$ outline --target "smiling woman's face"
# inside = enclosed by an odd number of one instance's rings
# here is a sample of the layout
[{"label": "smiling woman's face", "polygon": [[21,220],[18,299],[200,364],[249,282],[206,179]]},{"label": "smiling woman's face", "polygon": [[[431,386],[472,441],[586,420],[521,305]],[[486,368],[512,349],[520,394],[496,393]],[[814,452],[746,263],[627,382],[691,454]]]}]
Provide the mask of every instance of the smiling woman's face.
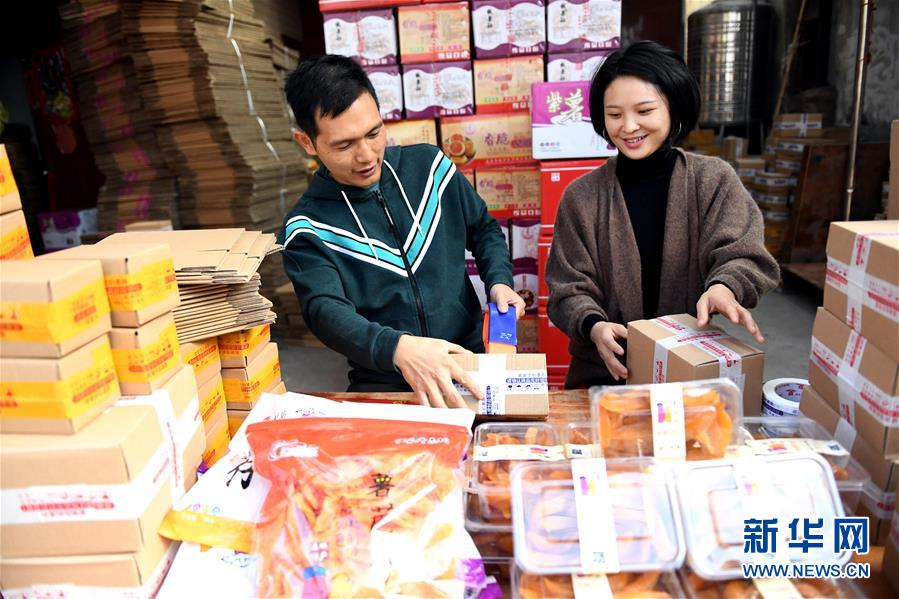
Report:
[{"label": "smiling woman's face", "polygon": [[634,76],[622,76],[615,79],[606,89],[604,95],[604,119],[606,130],[612,143],[627,157],[636,160],[649,156],[661,147],[669,138],[671,122],[667,101],[655,86]]},{"label": "smiling woman's face", "polygon": [[319,132],[313,142],[302,130],[295,133],[296,140],[311,155],[317,156],[328,169],[335,181],[347,185],[364,188],[376,183],[380,178],[386,143],[386,132],[376,102],[369,93],[362,93],[348,109],[336,117],[317,117],[317,124]]}]

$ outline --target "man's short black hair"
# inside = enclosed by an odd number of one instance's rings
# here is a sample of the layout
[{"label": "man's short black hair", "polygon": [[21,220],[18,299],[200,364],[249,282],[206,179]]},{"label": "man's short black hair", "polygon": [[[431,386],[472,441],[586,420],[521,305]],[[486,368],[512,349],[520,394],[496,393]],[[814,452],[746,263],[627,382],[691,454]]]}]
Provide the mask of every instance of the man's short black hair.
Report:
[{"label": "man's short black hair", "polygon": [[378,105],[377,95],[369,78],[360,65],[350,58],[337,55],[327,55],[317,58],[307,59],[301,62],[288,78],[285,88],[287,100],[294,114],[298,127],[314,140],[319,133],[316,121],[317,117],[337,117],[345,111],[364,93],[369,93]]},{"label": "man's short black hair", "polygon": [[682,141],[697,124],[701,102],[698,83],[681,56],[672,50],[653,41],[639,41],[616,51],[608,57],[598,70],[591,83],[589,104],[593,127],[598,134],[608,140],[608,134],[605,128],[604,94],[609,85],[617,78],[623,76],[634,76],[655,86],[667,101],[671,122],[670,142],[674,145]]}]

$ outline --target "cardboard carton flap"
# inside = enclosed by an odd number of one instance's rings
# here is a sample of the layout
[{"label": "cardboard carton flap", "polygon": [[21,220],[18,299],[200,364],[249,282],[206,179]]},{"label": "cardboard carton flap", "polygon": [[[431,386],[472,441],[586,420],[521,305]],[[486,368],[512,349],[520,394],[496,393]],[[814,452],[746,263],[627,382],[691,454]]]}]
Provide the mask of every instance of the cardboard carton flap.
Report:
[{"label": "cardboard carton flap", "polygon": [[2,277],[0,277],[0,298],[1,302],[47,303],[59,300],[97,281],[103,281],[103,272],[100,262],[96,260],[72,261],[55,261],[38,258],[40,262],[39,267],[30,261],[4,261],[2,267]]}]

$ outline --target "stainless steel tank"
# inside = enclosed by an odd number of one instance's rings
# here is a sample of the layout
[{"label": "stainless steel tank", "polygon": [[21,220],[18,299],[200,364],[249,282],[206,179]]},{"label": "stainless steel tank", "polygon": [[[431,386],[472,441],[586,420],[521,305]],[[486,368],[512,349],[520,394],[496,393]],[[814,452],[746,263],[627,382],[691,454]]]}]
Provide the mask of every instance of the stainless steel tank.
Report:
[{"label": "stainless steel tank", "polygon": [[690,15],[688,21],[688,65],[699,81],[702,100],[700,123],[704,125],[723,125],[763,119],[769,103],[771,62],[773,38],[774,10],[766,0],[718,0]]}]

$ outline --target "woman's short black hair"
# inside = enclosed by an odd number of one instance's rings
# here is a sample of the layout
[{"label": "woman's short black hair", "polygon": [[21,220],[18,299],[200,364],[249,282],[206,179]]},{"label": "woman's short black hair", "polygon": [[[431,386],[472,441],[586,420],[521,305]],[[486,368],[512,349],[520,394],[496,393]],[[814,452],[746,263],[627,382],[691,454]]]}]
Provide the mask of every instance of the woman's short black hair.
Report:
[{"label": "woman's short black hair", "polygon": [[623,76],[634,76],[655,86],[667,101],[671,122],[670,140],[673,145],[679,143],[697,124],[701,102],[698,83],[682,57],[672,50],[653,41],[639,41],[618,50],[609,56],[596,73],[591,83],[589,105],[593,127],[598,134],[608,140],[608,135],[605,128],[604,107],[604,94],[609,85],[617,78]]},{"label": "woman's short black hair", "polygon": [[369,78],[361,66],[350,58],[337,55],[326,55],[318,58],[307,59],[301,62],[289,76],[285,88],[286,96],[299,128],[314,140],[319,133],[315,117],[337,117],[345,111],[364,93],[369,93],[378,105],[377,95]]}]

